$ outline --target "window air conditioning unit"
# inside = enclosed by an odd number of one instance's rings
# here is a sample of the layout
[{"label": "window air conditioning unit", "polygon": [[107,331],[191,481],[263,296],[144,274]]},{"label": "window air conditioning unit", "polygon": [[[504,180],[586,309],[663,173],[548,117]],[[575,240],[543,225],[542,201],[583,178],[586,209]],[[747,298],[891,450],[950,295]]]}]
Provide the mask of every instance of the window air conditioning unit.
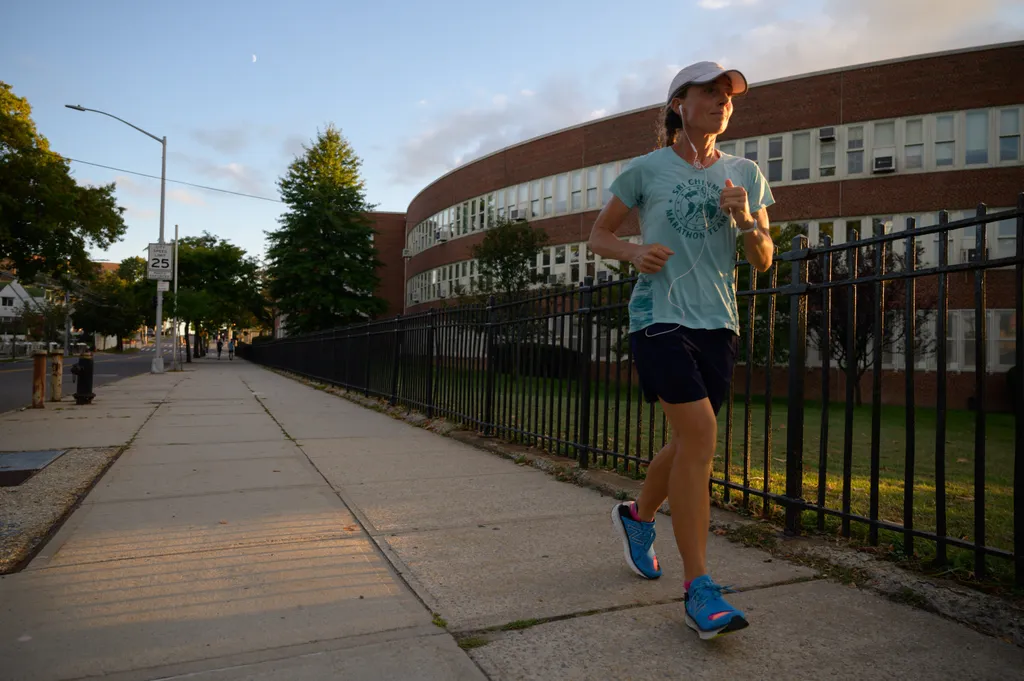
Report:
[{"label": "window air conditioning unit", "polygon": [[418,294],[413,294],[411,297],[411,302],[414,304],[419,304],[420,302],[420,298]]},{"label": "window air conditioning unit", "polygon": [[559,275],[557,275],[551,274],[553,275],[548,275],[547,279],[547,283],[550,285],[555,285],[559,283]]},{"label": "window air conditioning unit", "polygon": [[890,148],[876,150],[874,154],[872,172],[875,173],[888,173],[896,171],[895,153],[895,149]]},{"label": "window air conditioning unit", "polygon": [[438,230],[437,236],[437,240],[442,243],[447,242],[451,236],[451,230],[448,228],[442,228]]},{"label": "window air conditioning unit", "polygon": [[407,248],[403,248],[402,251],[402,257],[407,258],[411,257],[412,253],[411,254],[411,249]]},{"label": "window air conditioning unit", "polygon": [[525,215],[521,216],[520,211],[516,208],[510,208],[508,213],[510,221],[516,221],[521,219],[525,219]]},{"label": "window air conditioning unit", "polygon": [[[977,250],[976,248],[961,249],[961,262],[975,262],[979,261]],[[985,259],[988,260],[990,256],[990,249],[986,249],[985,255]]]},{"label": "window air conditioning unit", "polygon": [[832,125],[828,127],[823,127],[819,129],[819,141],[827,142],[828,141],[832,141],[836,140],[835,129]]},{"label": "window air conditioning unit", "polygon": [[449,291],[449,284],[445,282],[439,285],[439,297],[443,299],[448,297]]},{"label": "window air conditioning unit", "polygon": [[598,271],[597,274],[597,283],[605,283],[611,280],[611,273],[607,271]]}]

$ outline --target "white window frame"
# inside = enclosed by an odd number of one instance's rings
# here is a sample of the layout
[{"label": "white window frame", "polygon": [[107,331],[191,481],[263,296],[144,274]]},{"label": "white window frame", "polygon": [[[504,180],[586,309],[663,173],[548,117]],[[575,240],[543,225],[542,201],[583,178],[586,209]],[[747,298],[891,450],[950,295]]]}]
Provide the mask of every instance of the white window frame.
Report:
[{"label": "white window frame", "polygon": [[[814,142],[811,131],[800,131],[791,134],[791,146],[789,175],[790,181],[794,183],[811,181],[816,178],[812,178],[812,160],[814,157]],[[807,144],[806,165],[803,169],[797,167],[798,160],[796,151],[797,141],[797,137],[807,137]],[[806,177],[802,178],[796,178],[795,175],[800,170],[806,170]]]},{"label": "white window frame", "polygon": [[[1024,124],[1021,119],[1021,107],[1000,107],[996,109],[996,142],[996,155],[994,160],[997,165],[1017,165],[1021,163],[1022,153],[1021,145],[1022,133],[1022,128]],[[1001,152],[1002,146],[1002,140],[1005,138],[1016,138],[1016,159],[1003,160]],[[1012,112],[1016,115],[1017,129],[1016,133],[1008,133],[1004,134],[1002,124],[1004,112]]]},{"label": "white window frame", "polygon": [[[993,128],[991,110],[989,109],[974,109],[965,111],[963,115],[964,125],[963,162],[964,167],[982,167],[991,165],[992,153],[991,154]],[[972,119],[983,121],[985,128],[983,137],[985,146],[984,149],[985,156],[983,160],[977,161],[969,161],[969,155],[972,151],[969,147],[968,125]],[[974,149],[975,153],[980,149]]]},{"label": "white window frame", "polygon": [[[769,183],[777,184],[783,182],[785,177],[786,153],[786,135],[772,135],[767,138],[767,146],[768,150],[767,157],[767,170],[766,177]],[[778,145],[779,155],[773,157],[771,149],[773,140],[778,140]],[[772,179],[772,163],[776,163],[779,170],[778,178]]]},{"label": "white window frame", "polygon": [[[901,145],[902,147],[902,167],[897,169],[900,172],[921,172],[925,171],[927,167],[926,154],[926,142],[927,136],[925,128],[925,120],[921,117],[914,117],[903,120],[903,125]],[[912,147],[920,148],[920,166],[915,167],[911,167],[909,163],[909,157],[907,150]],[[920,127],[920,141],[911,143],[909,139],[908,129],[911,123],[917,123]]]},{"label": "white window frame", "polygon": [[[846,126],[845,135],[846,144],[845,148],[844,159],[846,161],[844,169],[844,176],[860,176],[865,174],[866,165],[865,160],[867,144],[866,135],[866,126],[863,123],[859,124]],[[861,162],[861,170],[855,172],[850,170],[850,162],[851,152],[854,154],[860,154]],[[854,141],[852,130],[860,129],[859,147],[850,146]]]},{"label": "white window frame", "polygon": [[[935,170],[954,169],[957,167],[957,162],[958,158],[957,147],[958,117],[956,113],[941,113],[932,115],[933,128],[933,132],[931,145],[932,149],[932,156]],[[948,117],[952,119],[952,136],[940,139],[939,134],[939,120]],[[940,165],[938,152],[939,146],[945,144],[952,144],[952,151],[949,163]]]}]

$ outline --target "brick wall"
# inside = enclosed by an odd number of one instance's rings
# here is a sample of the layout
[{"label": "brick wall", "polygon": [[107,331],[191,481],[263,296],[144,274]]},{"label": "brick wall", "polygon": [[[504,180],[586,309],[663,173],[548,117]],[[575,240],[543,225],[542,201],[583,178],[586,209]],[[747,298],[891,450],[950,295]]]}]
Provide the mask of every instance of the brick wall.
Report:
[{"label": "brick wall", "polygon": [[386,317],[401,313],[404,293],[404,260],[401,253],[404,246],[406,215],[401,213],[371,213],[370,216],[373,221],[376,232],[374,240],[382,266],[378,271],[380,282],[375,294],[388,302],[388,308],[384,316]]}]

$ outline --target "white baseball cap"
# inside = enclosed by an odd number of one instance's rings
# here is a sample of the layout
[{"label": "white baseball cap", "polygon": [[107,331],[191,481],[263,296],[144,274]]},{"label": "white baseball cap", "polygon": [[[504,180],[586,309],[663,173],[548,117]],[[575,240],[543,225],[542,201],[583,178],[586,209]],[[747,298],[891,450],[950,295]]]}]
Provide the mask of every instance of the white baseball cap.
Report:
[{"label": "white baseball cap", "polygon": [[737,70],[733,69],[728,70],[716,62],[704,61],[692,64],[681,69],[673,79],[668,91],[666,104],[670,103],[673,97],[686,85],[707,83],[713,81],[723,75],[727,75],[731,78],[733,90],[731,95],[735,96],[743,94],[747,91],[748,87],[745,76]]}]

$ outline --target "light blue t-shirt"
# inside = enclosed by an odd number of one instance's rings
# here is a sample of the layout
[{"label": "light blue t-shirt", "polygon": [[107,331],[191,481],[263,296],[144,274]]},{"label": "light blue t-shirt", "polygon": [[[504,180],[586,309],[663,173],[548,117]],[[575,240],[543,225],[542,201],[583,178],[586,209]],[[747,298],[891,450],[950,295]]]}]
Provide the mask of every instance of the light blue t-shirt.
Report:
[{"label": "light blue t-shirt", "polygon": [[[747,190],[750,214],[775,203],[771,191],[757,164],[747,159],[725,154],[705,170],[698,170],[684,160],[670,147],[664,147],[634,160],[611,185],[610,190],[628,207],[638,206],[643,244],[660,243],[675,252],[657,274],[641,274],[634,288],[629,305],[630,334],[656,323],[673,323],[696,329],[728,328],[739,334],[735,279],[738,228],[729,215],[720,209],[720,195],[727,179]],[[671,288],[673,306],[667,297],[674,280],[684,274]]]}]

